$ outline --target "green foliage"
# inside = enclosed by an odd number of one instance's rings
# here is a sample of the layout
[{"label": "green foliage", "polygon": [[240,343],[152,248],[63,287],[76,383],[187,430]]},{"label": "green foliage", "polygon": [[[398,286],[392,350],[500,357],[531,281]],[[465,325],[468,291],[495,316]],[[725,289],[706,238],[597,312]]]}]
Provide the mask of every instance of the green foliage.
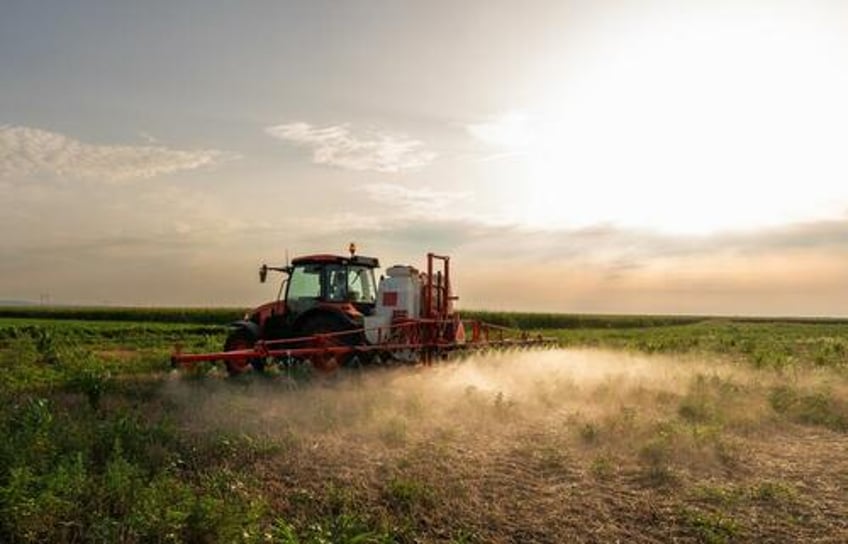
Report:
[{"label": "green foliage", "polygon": [[770,405],[775,411],[791,420],[802,424],[822,426],[838,431],[848,431],[848,403],[843,399],[839,399],[826,389],[811,391],[804,391],[788,385],[772,388],[769,398]]},{"label": "green foliage", "polygon": [[713,505],[725,507],[731,507],[737,505],[744,498],[744,493],[737,487],[726,485],[702,484],[695,487],[692,491],[693,496],[703,502]]},{"label": "green foliage", "polygon": [[453,544],[470,544],[479,540],[479,536],[474,532],[462,529],[461,529],[452,536],[450,543]]},{"label": "green foliage", "polygon": [[122,307],[81,307],[59,306],[9,306],[0,308],[0,317],[9,318],[79,320],[92,321],[117,321],[194,324],[225,324],[241,318],[244,313],[244,309],[226,308],[176,308]]},{"label": "green foliage", "polygon": [[362,497],[356,495],[350,487],[329,483],[323,496],[319,499],[310,493],[293,493],[288,500],[298,503],[307,513],[306,519],[301,519],[299,524],[283,518],[274,519],[268,532],[269,539],[275,543],[292,544],[315,544],[348,543],[376,544],[398,542],[398,532],[387,526],[386,520],[366,515],[363,511]]},{"label": "green foliage", "polygon": [[704,317],[690,316],[653,316],[631,315],[603,315],[547,313],[507,312],[498,312],[474,310],[465,310],[461,312],[464,319],[475,319],[502,326],[526,329],[588,329],[595,328],[612,329],[657,327],[686,324],[702,321]]},{"label": "green foliage", "polygon": [[406,513],[411,513],[432,504],[434,499],[434,490],[424,482],[418,480],[402,477],[393,477],[386,483],[383,494],[384,498],[390,507],[398,511]]},{"label": "green foliage", "polygon": [[93,406],[98,405],[107,384],[118,374],[139,374],[170,370],[169,354],[178,343],[191,350],[216,350],[222,347],[225,327],[212,328],[187,325],[70,321],[56,320],[0,320],[0,385],[0,391],[26,391],[35,388],[65,388],[84,394]]},{"label": "green foliage", "polygon": [[59,357],[51,329],[41,328],[35,328],[33,332],[32,336],[41,362],[48,364],[55,364],[59,362]]},{"label": "green foliage", "polygon": [[590,472],[597,480],[608,480],[615,474],[615,468],[614,461],[607,455],[602,454],[596,457],[592,462],[590,466]]},{"label": "green foliage", "polygon": [[88,355],[75,360],[69,372],[68,384],[70,389],[83,394],[86,398],[91,408],[94,410],[100,409],[100,401],[109,384],[111,377],[110,372],[102,362]]},{"label": "green foliage", "polygon": [[747,319],[738,321],[722,320],[707,320],[683,324],[634,328],[573,328],[549,332],[564,346],[604,347],[652,353],[700,353],[720,356],[747,363],[754,367],[782,371],[801,366],[826,367],[841,371],[848,371],[848,360],[845,350],[848,345],[848,325],[837,320],[771,321]]},{"label": "green foliage", "polygon": [[741,527],[739,523],[731,517],[718,513],[707,512],[693,509],[685,509],[682,513],[683,523],[690,528],[698,540],[707,544],[724,544],[733,541],[741,533]]},{"label": "green foliage", "polygon": [[711,485],[703,484],[695,487],[692,492],[693,497],[704,503],[725,508],[735,508],[742,504],[758,503],[775,507],[783,505],[796,503],[799,499],[798,493],[795,487],[785,482],[770,480],[766,480],[747,486],[723,485]]},{"label": "green foliage", "polygon": [[786,483],[778,481],[764,481],[751,488],[749,493],[750,499],[775,505],[795,502],[798,497],[798,493],[794,487]]},{"label": "green foliage", "polygon": [[291,524],[282,519],[276,520],[269,533],[271,541],[278,544],[385,544],[396,542],[391,533],[380,529],[374,529],[369,521],[357,515],[349,513],[344,513],[338,515],[325,518],[312,524],[305,531],[299,531]]},{"label": "green foliage", "polygon": [[30,369],[38,369],[39,356],[34,341],[27,335],[22,335],[15,329],[14,335],[6,344],[6,349],[0,351],[0,365],[2,365],[2,372],[0,372],[0,390],[9,390],[24,387],[31,385]]},{"label": "green foliage", "polygon": [[199,468],[189,474],[178,469],[198,451],[197,444],[182,437],[164,421],[148,421],[140,413],[121,410],[80,411],[77,406],[38,397],[21,396],[0,408],[0,490],[0,540],[5,542],[222,541],[232,542],[258,540],[262,532],[266,508],[261,496],[243,475],[225,467],[230,462],[245,463],[232,453],[207,450],[205,458],[193,461]]},{"label": "green foliage", "polygon": [[137,349],[165,348],[169,350],[173,348],[175,343],[183,343],[186,347],[201,346],[213,341],[218,348],[222,344],[226,329],[223,323],[219,326],[142,322],[85,321],[58,319],[18,319],[0,318],[0,348],[5,347],[16,339],[29,338],[33,343],[43,362],[52,353],[58,354],[61,361],[61,351],[69,346],[88,348],[104,351],[119,347]]}]

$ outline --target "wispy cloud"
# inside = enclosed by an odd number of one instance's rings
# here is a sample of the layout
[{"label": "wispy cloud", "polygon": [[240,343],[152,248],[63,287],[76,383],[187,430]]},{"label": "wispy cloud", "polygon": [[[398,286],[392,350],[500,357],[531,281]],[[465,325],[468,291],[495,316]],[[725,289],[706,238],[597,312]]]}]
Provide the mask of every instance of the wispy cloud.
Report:
[{"label": "wispy cloud", "polygon": [[396,211],[406,216],[418,216],[437,217],[442,215],[448,206],[467,197],[469,193],[448,191],[440,191],[425,187],[411,188],[396,184],[384,183],[366,184],[364,188],[368,195],[373,201],[390,206],[392,210]]},{"label": "wispy cloud", "polygon": [[402,170],[417,168],[427,165],[435,159],[436,154],[424,148],[423,142],[400,135],[371,130],[353,132],[348,124],[319,127],[303,122],[297,122],[266,127],[265,131],[272,137],[311,149],[313,162],[356,171],[398,172]]},{"label": "wispy cloud", "polygon": [[60,133],[23,126],[0,125],[0,178],[12,178],[43,174],[50,174],[62,177],[103,181],[124,181],[140,179],[213,165],[232,156],[218,150],[178,150],[159,145],[101,145],[86,143]]},{"label": "wispy cloud", "polygon": [[480,141],[497,147],[513,150],[525,149],[531,145],[533,138],[530,122],[530,117],[526,114],[519,112],[508,112],[488,119],[482,122],[467,124],[466,129],[471,136]]}]

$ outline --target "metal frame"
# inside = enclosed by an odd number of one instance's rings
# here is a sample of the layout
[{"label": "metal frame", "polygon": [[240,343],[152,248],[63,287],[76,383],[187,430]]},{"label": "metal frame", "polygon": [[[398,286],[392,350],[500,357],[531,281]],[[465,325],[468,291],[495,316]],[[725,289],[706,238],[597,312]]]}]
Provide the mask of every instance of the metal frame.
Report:
[{"label": "metal frame", "polygon": [[[468,352],[496,348],[522,347],[550,345],[552,341],[539,334],[532,334],[475,320],[463,322],[457,319],[410,319],[384,327],[374,328],[380,340],[376,344],[346,345],[340,343],[342,337],[366,333],[366,328],[289,339],[258,341],[251,349],[199,354],[184,354],[178,347],[170,359],[174,367],[193,368],[197,363],[257,359],[276,359],[281,360],[308,359],[317,370],[333,371],[338,365],[337,360],[349,355],[374,353],[389,354],[400,351],[412,351],[419,355],[419,361],[428,364],[440,356],[455,352]],[[471,338],[463,342],[448,338],[447,332],[464,325],[471,325]]]}]

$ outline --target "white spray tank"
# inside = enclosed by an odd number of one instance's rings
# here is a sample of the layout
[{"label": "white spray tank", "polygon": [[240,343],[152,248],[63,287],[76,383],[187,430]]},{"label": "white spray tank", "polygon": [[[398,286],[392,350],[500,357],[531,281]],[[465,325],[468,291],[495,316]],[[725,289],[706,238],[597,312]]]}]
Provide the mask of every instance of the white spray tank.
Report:
[{"label": "white spray tank", "polygon": [[[415,319],[420,317],[421,307],[421,296],[423,284],[420,273],[414,267],[406,265],[396,265],[386,269],[386,277],[381,278],[378,288],[375,309],[373,315],[365,317],[364,322],[368,342],[372,344],[387,342],[388,328],[395,320],[409,318]],[[382,332],[378,331],[377,328],[382,328]]]}]

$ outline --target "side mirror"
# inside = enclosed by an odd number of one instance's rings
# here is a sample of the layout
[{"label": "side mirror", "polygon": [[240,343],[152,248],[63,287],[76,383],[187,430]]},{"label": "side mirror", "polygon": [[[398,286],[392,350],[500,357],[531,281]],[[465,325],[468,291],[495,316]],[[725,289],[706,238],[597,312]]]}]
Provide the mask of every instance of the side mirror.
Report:
[{"label": "side mirror", "polygon": [[261,283],[265,283],[267,277],[268,269],[267,265],[264,264],[260,267],[259,272],[259,278]]}]

